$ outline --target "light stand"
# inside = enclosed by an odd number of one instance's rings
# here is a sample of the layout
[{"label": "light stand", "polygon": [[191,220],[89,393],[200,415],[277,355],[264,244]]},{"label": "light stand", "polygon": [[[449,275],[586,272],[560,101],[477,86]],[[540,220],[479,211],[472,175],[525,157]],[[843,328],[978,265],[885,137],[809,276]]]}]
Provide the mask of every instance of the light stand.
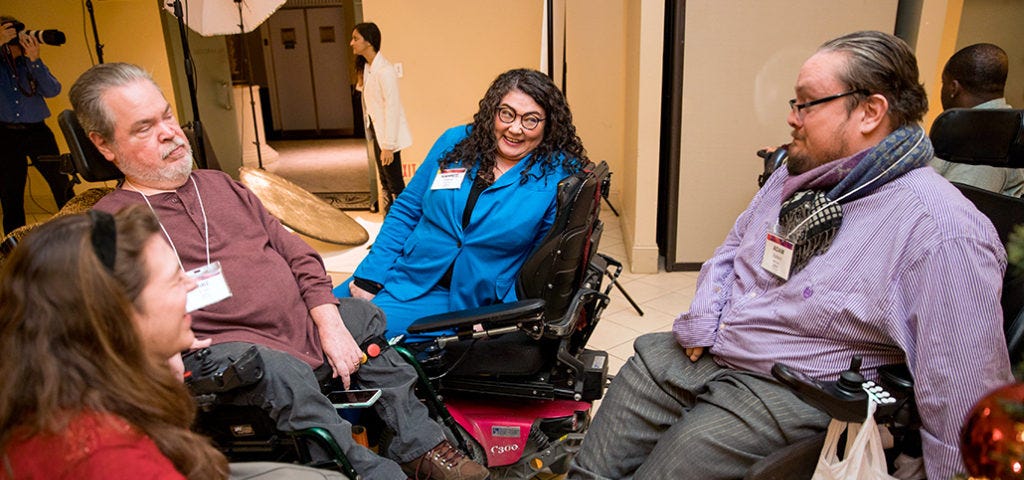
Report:
[{"label": "light stand", "polygon": [[238,8],[241,50],[242,61],[250,98],[250,103],[254,134],[254,142],[256,149],[258,164],[258,169],[264,169],[262,161],[259,131],[252,84],[253,83],[252,74],[247,51],[242,9],[242,0],[234,0]]},{"label": "light stand", "polygon": [[103,65],[103,46],[99,40],[97,26],[93,7],[92,0],[86,0],[86,7],[90,18],[92,31],[93,33],[98,63]]},{"label": "light stand", "polygon": [[195,85],[193,62],[189,48],[189,44],[185,27],[183,9],[182,11],[181,0],[173,0],[173,6],[174,14],[178,20],[179,31],[181,38],[185,72],[188,84],[189,92],[193,115],[193,128],[196,145],[195,144],[196,152],[195,159],[199,168],[203,169],[207,168],[205,151],[204,134],[200,118]]}]

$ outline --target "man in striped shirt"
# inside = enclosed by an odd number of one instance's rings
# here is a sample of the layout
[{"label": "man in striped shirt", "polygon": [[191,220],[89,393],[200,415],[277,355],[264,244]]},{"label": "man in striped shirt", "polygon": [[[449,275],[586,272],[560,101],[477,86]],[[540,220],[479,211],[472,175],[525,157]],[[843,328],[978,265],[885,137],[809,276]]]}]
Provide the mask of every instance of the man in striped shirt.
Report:
[{"label": "man in striped shirt", "polygon": [[825,43],[800,69],[787,122],[793,128],[787,168],[776,171],[737,220],[725,241],[702,267],[691,309],[677,318],[672,332],[645,335],[635,341],[636,354],[624,365],[607,393],[568,478],[636,478],[721,479],[742,477],[750,466],[779,448],[825,429],[829,418],[771,379],[770,368],[781,361],[822,381],[833,381],[855,355],[863,358],[862,373],[873,379],[880,365],[905,362],[911,370],[923,426],[921,433],[927,478],[947,479],[963,470],[958,445],[959,430],[970,407],[989,390],[1012,381],[1002,328],[1000,293],[1006,254],[990,221],[927,164],[933,158],[930,142],[918,124],[928,107],[913,53],[901,39],[879,32],[856,32]]}]

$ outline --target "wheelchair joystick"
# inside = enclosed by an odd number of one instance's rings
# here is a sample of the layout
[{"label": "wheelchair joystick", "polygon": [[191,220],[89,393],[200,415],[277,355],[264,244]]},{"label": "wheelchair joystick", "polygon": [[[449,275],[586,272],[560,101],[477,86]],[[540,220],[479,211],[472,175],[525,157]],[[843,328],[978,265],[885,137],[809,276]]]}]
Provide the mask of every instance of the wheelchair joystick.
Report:
[{"label": "wheelchair joystick", "polygon": [[782,363],[776,363],[772,369],[772,373],[780,382],[789,387],[803,400],[813,406],[827,413],[838,420],[850,422],[863,422],[867,411],[868,394],[863,388],[865,380],[859,371],[862,359],[854,356],[849,370],[842,372],[839,379],[834,382],[822,382],[811,377]]},{"label": "wheelchair joystick", "polygon": [[856,356],[851,359],[851,365],[849,370],[841,372],[839,379],[836,384],[836,389],[845,394],[850,398],[859,398],[863,394],[862,385],[867,381],[859,371],[862,361],[862,357]]},{"label": "wheelchair joystick", "polygon": [[264,364],[257,348],[254,344],[244,352],[236,359],[228,358],[224,361],[218,362],[211,359],[209,349],[201,349],[194,354],[199,361],[199,367],[197,372],[186,372],[186,384],[190,391],[201,405],[212,402],[217,394],[255,383],[263,377]]},{"label": "wheelchair joystick", "polygon": [[199,373],[201,377],[208,377],[214,374],[217,369],[217,365],[209,358],[210,352],[209,350],[204,348],[196,352],[196,357],[199,359],[200,363]]}]

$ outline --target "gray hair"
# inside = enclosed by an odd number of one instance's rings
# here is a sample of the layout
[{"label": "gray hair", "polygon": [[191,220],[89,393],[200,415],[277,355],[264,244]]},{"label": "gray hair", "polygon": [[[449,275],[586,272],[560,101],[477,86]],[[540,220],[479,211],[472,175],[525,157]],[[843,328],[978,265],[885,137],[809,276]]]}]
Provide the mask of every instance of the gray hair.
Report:
[{"label": "gray hair", "polygon": [[114,121],[103,99],[104,94],[111,88],[123,86],[142,80],[147,81],[159,88],[149,73],[137,65],[125,63],[107,63],[94,66],[81,75],[75,82],[69,92],[69,97],[77,117],[83,128],[87,132],[97,132],[104,140],[113,141]]},{"label": "gray hair", "polygon": [[[828,41],[819,48],[819,52],[837,52],[846,55],[848,61],[839,74],[839,81],[846,84],[850,90],[863,90],[871,94],[882,94],[889,103],[888,115],[896,128],[920,122],[928,109],[927,96],[923,85],[919,80],[919,72],[916,59],[910,47],[902,40],[892,35],[876,31],[859,31]],[[864,96],[857,94],[847,102],[847,108],[851,111]]]}]

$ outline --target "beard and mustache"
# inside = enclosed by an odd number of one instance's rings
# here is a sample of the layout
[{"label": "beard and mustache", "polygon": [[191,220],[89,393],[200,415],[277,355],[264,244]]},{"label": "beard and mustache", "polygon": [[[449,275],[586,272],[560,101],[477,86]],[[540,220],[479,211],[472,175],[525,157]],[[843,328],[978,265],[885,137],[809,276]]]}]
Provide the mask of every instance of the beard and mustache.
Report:
[{"label": "beard and mustache", "polygon": [[[790,134],[793,140],[789,145],[786,167],[789,174],[794,176],[799,175],[820,166],[850,155],[855,152],[850,152],[849,144],[846,138],[842,133],[847,121],[843,121],[835,130],[832,136],[833,141],[826,145],[820,145],[816,147],[817,152],[813,155],[807,151],[807,142],[806,133],[794,131]],[[801,142],[800,148],[794,149],[797,140]]]},{"label": "beard and mustache", "polygon": [[178,148],[184,146],[187,153],[172,163],[164,164],[158,169],[139,167],[136,162],[121,162],[118,166],[125,176],[147,185],[170,185],[179,186],[184,184],[192,170],[193,157],[191,147],[186,140],[180,137],[174,137],[170,144],[161,148],[161,160],[165,160]]}]

